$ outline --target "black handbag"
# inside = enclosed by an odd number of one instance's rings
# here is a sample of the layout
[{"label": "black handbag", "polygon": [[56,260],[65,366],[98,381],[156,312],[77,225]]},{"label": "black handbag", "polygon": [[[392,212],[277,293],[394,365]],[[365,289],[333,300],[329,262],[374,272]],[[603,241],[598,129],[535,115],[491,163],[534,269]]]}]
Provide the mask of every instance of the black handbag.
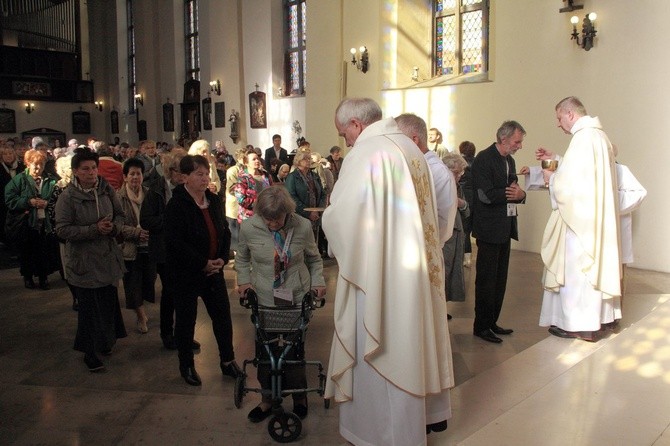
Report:
[{"label": "black handbag", "polygon": [[22,211],[8,211],[6,216],[5,225],[5,235],[7,240],[15,243],[21,240],[25,235],[28,223],[29,211],[24,210]]}]

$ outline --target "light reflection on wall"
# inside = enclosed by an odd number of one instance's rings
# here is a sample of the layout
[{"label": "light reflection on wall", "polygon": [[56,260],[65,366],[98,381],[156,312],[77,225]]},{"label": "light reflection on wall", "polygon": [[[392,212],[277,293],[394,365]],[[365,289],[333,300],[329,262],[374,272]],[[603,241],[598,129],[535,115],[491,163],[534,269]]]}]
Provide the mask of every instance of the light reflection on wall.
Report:
[{"label": "light reflection on wall", "polygon": [[445,87],[382,91],[382,109],[384,117],[396,116],[402,113],[414,113],[425,120],[428,128],[434,127],[439,129],[443,135],[443,144],[452,150],[456,149],[460,142],[455,142],[454,127],[456,108],[454,103],[453,86]]},{"label": "light reflection on wall", "polygon": [[397,0],[386,0],[383,5],[382,14],[382,38],[381,45],[382,51],[381,68],[383,83],[383,88],[387,88],[397,85],[397,25],[398,21]]}]

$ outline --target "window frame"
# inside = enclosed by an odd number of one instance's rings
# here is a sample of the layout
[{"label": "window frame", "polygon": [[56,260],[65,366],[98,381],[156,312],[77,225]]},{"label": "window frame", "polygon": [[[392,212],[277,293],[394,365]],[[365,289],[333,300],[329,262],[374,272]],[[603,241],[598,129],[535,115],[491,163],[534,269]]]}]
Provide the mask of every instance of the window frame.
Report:
[{"label": "window frame", "polygon": [[185,71],[186,81],[192,78],[199,81],[200,77],[199,52],[199,7],[198,0],[184,0],[184,19]]},{"label": "window frame", "polygon": [[136,49],[135,32],[133,8],[134,8],[134,0],[126,0],[127,35],[127,58],[128,80],[128,109],[130,114],[134,114],[136,110],[135,96],[137,92],[136,61]]},{"label": "window frame", "polygon": [[[455,8],[447,10],[437,11],[437,1],[433,0],[432,3],[432,51],[431,70],[433,79],[448,80],[456,79],[466,77],[470,78],[475,77],[484,80],[488,80],[489,64],[489,41],[490,35],[489,30],[490,0],[483,0],[476,4],[463,5],[463,0],[456,0],[457,4]],[[478,72],[463,73],[463,51],[462,44],[463,14],[470,12],[477,11],[482,10],[482,44],[481,48],[482,58],[482,70]],[[446,74],[438,73],[437,58],[437,23],[439,19],[451,15],[455,15],[456,21],[456,31],[457,41],[455,42],[457,67],[457,72],[450,74]]]},{"label": "window frame", "polygon": [[[284,62],[284,86],[285,96],[300,96],[305,94],[306,88],[306,67],[307,59],[306,36],[305,32],[306,24],[306,9],[307,5],[306,0],[284,0],[283,5],[283,20]],[[290,8],[295,5],[298,16],[298,45],[293,47],[291,43],[290,26]],[[292,65],[292,56],[297,53],[298,71],[298,88],[294,89],[291,81]],[[304,22],[302,11],[305,8]]]}]

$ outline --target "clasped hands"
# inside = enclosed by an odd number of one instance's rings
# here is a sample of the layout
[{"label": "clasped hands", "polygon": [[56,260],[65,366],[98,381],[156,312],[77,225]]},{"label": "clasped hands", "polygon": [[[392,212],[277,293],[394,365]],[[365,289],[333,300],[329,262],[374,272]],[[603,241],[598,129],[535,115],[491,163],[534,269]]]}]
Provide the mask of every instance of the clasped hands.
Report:
[{"label": "clasped hands", "polygon": [[225,264],[224,260],[220,258],[215,259],[211,259],[207,261],[207,265],[203,269],[207,276],[210,276],[218,273],[221,271]]},{"label": "clasped hands", "polygon": [[30,205],[38,209],[44,209],[46,208],[48,203],[46,200],[39,198],[35,197],[30,199],[29,202]]}]

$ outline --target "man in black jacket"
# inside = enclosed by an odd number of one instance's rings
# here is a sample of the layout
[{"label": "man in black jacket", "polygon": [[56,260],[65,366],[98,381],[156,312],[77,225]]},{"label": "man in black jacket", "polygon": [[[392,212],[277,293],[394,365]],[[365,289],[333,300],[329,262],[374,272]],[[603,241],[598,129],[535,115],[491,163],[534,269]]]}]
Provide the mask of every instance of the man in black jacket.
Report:
[{"label": "man in black jacket", "polygon": [[511,334],[513,330],[500,327],[496,324],[502,308],[506,286],[510,252],[511,238],[518,240],[517,217],[517,204],[525,200],[526,194],[518,184],[515,163],[511,155],[522,148],[523,139],[526,133],[522,126],[516,121],[505,121],[496,132],[497,141],[476,156],[472,166],[474,197],[473,220],[473,235],[477,240],[478,251],[476,265],[475,296],[475,318],[473,330],[474,335],[492,343],[501,343],[502,339],[497,336]]},{"label": "man in black jacket", "polygon": [[278,133],[272,136],[273,146],[267,149],[266,148],[264,159],[265,163],[264,167],[267,173],[271,173],[271,161],[276,158],[280,160],[280,166],[283,164],[289,164],[290,166],[287,150],[281,147],[282,138]]}]

